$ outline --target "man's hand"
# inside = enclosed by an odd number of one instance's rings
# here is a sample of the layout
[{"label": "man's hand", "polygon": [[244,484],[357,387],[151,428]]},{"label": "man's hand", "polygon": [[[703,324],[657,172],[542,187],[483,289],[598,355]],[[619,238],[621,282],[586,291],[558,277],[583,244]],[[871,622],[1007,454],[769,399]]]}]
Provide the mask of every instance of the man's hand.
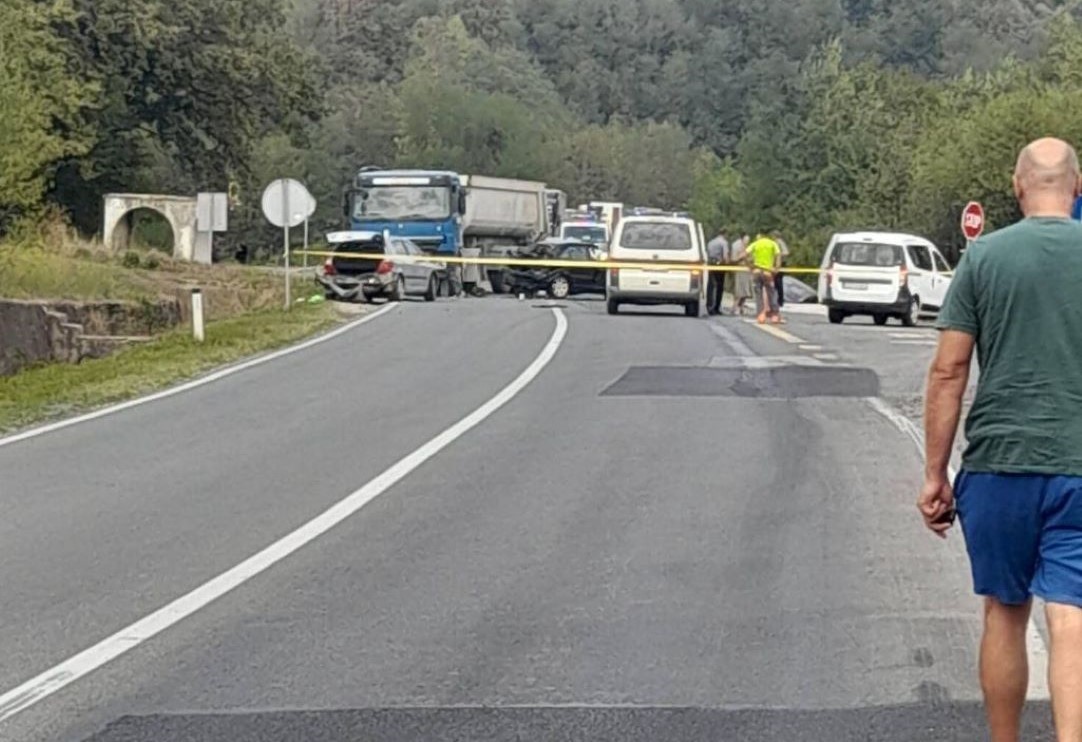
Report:
[{"label": "man's hand", "polygon": [[955,507],[954,494],[951,484],[945,476],[927,476],[921,490],[917,505],[928,528],[941,538],[946,538],[948,530],[952,527],[953,519],[937,522],[946,515],[953,512]]}]

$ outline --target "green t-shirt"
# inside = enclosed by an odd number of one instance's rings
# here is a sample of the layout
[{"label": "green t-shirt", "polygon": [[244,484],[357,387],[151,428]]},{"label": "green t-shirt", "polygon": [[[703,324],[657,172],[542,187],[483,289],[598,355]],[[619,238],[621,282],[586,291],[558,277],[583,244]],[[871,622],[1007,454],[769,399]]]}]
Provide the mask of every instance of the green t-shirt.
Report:
[{"label": "green t-shirt", "polygon": [[764,270],[774,270],[777,258],[781,252],[780,248],[777,242],[769,238],[761,237],[751,244],[748,248],[748,252],[755,267]]},{"label": "green t-shirt", "polygon": [[985,472],[1049,474],[1082,476],[1082,225],[1062,218],[1030,218],[978,240],[962,255],[936,326],[974,335],[980,371],[976,397],[966,422],[967,449],[962,460],[968,470]]}]

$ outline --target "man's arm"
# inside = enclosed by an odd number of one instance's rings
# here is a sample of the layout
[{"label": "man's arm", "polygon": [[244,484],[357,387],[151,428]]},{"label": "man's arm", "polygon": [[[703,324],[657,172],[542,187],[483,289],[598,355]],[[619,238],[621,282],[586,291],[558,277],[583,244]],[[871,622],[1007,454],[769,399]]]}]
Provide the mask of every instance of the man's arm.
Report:
[{"label": "man's arm", "polygon": [[960,418],[964,394],[968,383],[975,338],[966,332],[954,330],[943,330],[940,335],[937,351],[928,373],[925,406],[926,479],[946,481],[950,457]]},{"label": "man's arm", "polygon": [[941,332],[936,355],[928,374],[925,408],[925,478],[917,504],[927,527],[943,539],[953,523],[954,493],[948,474],[950,456],[960,417],[963,399],[969,376],[971,359],[975,342],[974,336],[963,331],[947,329]]}]

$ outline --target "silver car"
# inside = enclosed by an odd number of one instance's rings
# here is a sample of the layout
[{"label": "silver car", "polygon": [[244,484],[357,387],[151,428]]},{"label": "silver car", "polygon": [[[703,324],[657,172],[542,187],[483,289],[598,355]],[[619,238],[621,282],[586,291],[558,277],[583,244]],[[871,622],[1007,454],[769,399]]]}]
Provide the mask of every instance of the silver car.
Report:
[{"label": "silver car", "polygon": [[[377,297],[399,302],[409,296],[421,296],[427,301],[436,301],[447,281],[446,269],[440,264],[423,260],[425,254],[413,241],[379,232],[350,231],[327,234],[327,241],[332,251],[344,255],[328,258],[316,274],[316,281],[324,288],[327,298],[349,301],[371,300]],[[400,261],[399,257],[411,257]]]}]

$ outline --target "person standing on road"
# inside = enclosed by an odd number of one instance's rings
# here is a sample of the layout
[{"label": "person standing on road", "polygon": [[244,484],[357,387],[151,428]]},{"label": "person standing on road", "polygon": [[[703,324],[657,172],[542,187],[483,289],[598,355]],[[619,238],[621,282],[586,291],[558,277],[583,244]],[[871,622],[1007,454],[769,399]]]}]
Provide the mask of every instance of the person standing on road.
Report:
[{"label": "person standing on road", "polygon": [[751,243],[750,236],[745,233],[741,238],[733,243],[730,251],[732,265],[741,267],[734,272],[733,291],[734,296],[733,315],[744,315],[747,301],[752,296],[752,280],[747,249]]},{"label": "person standing on road", "polygon": [[766,323],[768,319],[775,324],[780,324],[781,320],[774,280],[780,267],[781,253],[779,244],[761,232],[755,241],[748,247],[747,251],[752,264],[753,280],[757,312],[757,319],[760,325]]},{"label": "person standing on road", "polygon": [[[724,291],[725,273],[718,271],[710,271],[708,281],[708,314],[717,315],[721,313],[721,308]],[[729,260],[730,245],[723,232],[719,231],[717,235],[707,244],[708,263],[713,266],[726,264]]]},{"label": "person standing on road", "polygon": [[[783,307],[785,303],[784,292],[784,274],[779,270],[775,275],[774,285],[777,296],[777,301],[779,309]],[[771,234],[772,239],[778,244],[781,253],[779,265],[783,265],[789,256],[789,249],[786,243],[783,239],[779,230],[774,230]]]},{"label": "person standing on road", "polygon": [[[1082,226],[1070,219],[1073,200],[1082,190],[1077,153],[1061,140],[1041,139],[1027,146],[1019,156],[1012,185],[1025,219],[976,241],[962,256],[937,323],[941,336],[929,373],[925,405],[926,473],[917,504],[928,528],[945,538],[957,512],[965,538],[976,593],[985,597],[983,638],[980,651],[980,676],[992,742],[1017,742],[1028,683],[1026,640],[1033,595],[1045,600],[1050,638],[1049,684],[1059,742],[1082,742],[1082,302],[1075,299],[1082,276]],[[980,369],[975,398],[966,422],[967,447],[953,488],[947,472],[975,348]]]}]

